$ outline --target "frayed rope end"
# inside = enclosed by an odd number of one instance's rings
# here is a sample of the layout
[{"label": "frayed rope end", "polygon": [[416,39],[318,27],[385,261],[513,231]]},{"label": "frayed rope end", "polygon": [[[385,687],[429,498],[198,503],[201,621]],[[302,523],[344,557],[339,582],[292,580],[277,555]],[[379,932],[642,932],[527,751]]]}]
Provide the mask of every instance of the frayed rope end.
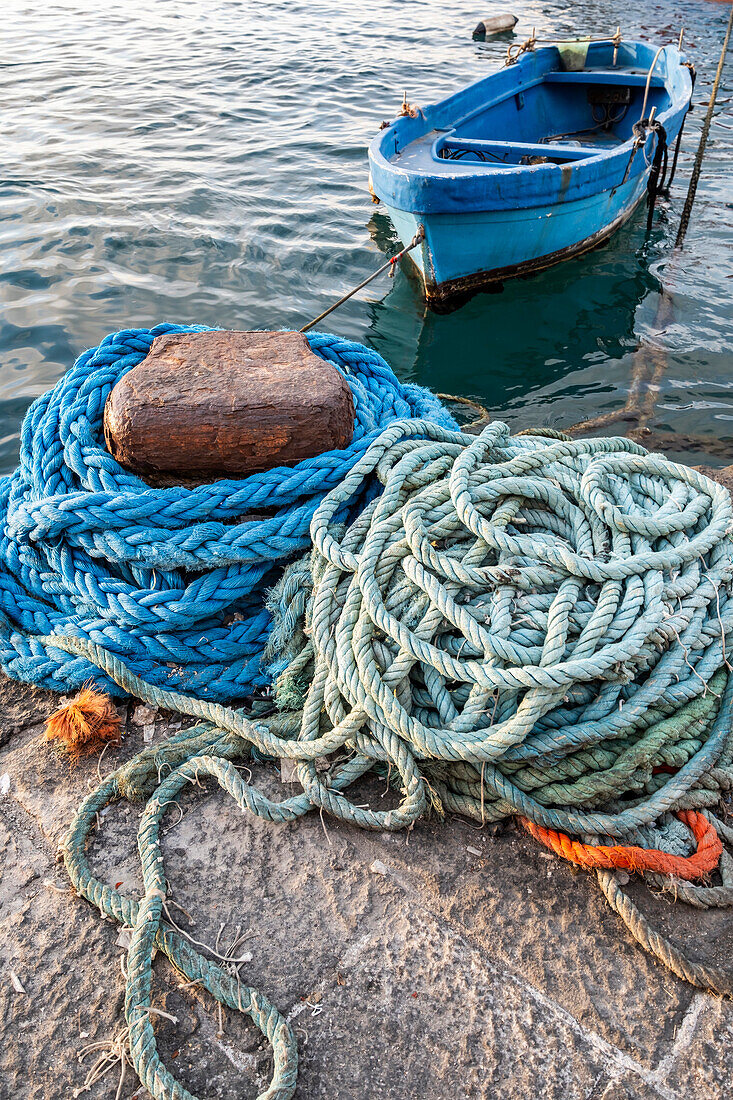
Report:
[{"label": "frayed rope end", "polygon": [[48,719],[44,737],[45,741],[59,741],[72,758],[76,759],[94,752],[110,741],[118,740],[120,735],[120,719],[110,697],[86,684],[73,700],[53,713]]}]

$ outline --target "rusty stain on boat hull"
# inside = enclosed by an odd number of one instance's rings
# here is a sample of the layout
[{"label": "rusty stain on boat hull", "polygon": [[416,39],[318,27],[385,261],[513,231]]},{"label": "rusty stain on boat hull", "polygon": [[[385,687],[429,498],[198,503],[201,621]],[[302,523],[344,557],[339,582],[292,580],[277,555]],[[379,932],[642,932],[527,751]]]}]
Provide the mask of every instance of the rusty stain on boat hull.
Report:
[{"label": "rusty stain on boat hull", "polygon": [[[661,148],[662,132],[637,122],[652,108],[669,144],[675,140],[690,104],[692,80],[683,55],[672,44],[659,50],[642,41],[603,39],[588,43],[581,67],[566,64],[567,57],[554,45],[540,46],[519,59],[414,114],[403,114],[374,137],[368,153],[373,189],[381,199],[403,245],[424,225],[425,246],[412,254],[422,276],[428,303],[437,310],[514,277],[533,273],[599,245],[626,219],[644,193],[654,155]],[[597,119],[597,104],[604,105],[604,119]]]},{"label": "rusty stain on boat hull", "polygon": [[[422,285],[427,303],[435,313],[448,313],[458,308],[479,293],[499,293],[503,288],[503,283],[509,279],[528,276],[539,273],[565,260],[579,256],[601,246],[624,224],[631,218],[645,196],[645,192],[612,223],[579,242],[545,255],[501,268],[478,272],[438,283],[432,278],[423,281],[423,275],[409,253],[405,259],[410,277],[417,277]],[[432,264],[428,262],[426,268],[433,277]]]}]

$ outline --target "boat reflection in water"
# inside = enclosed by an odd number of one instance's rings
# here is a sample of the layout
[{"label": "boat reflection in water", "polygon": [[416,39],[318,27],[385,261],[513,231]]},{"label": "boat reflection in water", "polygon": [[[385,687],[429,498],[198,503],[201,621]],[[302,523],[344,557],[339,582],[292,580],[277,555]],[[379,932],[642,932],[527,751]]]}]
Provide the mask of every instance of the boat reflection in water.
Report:
[{"label": "boat reflection in water", "polygon": [[652,199],[666,173],[667,147],[674,144],[690,105],[693,77],[689,63],[675,46],[628,41],[618,32],[612,38],[537,45],[534,39],[511,47],[504,66],[434,104],[417,108],[404,101],[401,114],[375,136],[369,147],[370,191],[383,202],[403,243],[419,238],[410,258],[421,275],[426,299],[437,308],[492,284],[542,269],[591,249],[622,227],[648,192]]},{"label": "boat reflection in water", "polygon": [[[450,314],[437,314],[428,308],[415,281],[399,269],[385,298],[369,303],[370,325],[366,338],[402,378],[442,391],[476,398],[493,413],[521,428],[538,423],[563,428],[596,412],[599,404],[613,403],[615,392],[621,405],[628,390],[631,358],[638,345],[636,330],[637,311],[648,295],[654,302],[660,284],[648,268],[642,227],[629,224],[599,249],[533,276],[509,280],[498,293],[481,293]],[[379,249],[395,252],[399,246],[387,215],[375,211],[368,227]]]}]

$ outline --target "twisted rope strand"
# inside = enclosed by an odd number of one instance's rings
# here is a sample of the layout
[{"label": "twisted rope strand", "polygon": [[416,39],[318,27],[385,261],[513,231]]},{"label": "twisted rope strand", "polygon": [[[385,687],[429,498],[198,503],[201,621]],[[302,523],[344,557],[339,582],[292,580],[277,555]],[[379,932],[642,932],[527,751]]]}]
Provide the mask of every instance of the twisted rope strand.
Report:
[{"label": "twisted rope strand", "polygon": [[[676,884],[677,878],[698,879],[719,865],[722,885],[684,886],[695,904],[726,904],[731,885],[726,829],[701,813],[733,787],[733,678],[727,674],[733,634],[733,508],[728,492],[702,475],[620,439],[569,441],[551,433],[510,437],[507,426],[493,422],[476,438],[426,418],[394,421],[349,460],[348,469],[309,506],[312,554],[289,564],[269,597],[273,625],[266,657],[281,711],[260,721],[175,683],[152,683],[134,660],[106,645],[107,628],[68,633],[39,630],[28,641],[60,666],[95,667],[124,692],[198,718],[204,724],[140,755],[85,801],[65,843],[65,860],[76,889],[106,913],[133,927],[125,1005],[133,1064],[157,1100],[190,1097],[159,1060],[149,1016],[153,951],[159,946],[186,975],[195,975],[222,1002],[249,1013],[274,1046],[275,1074],[268,1097],[286,1100],[295,1088],[294,1049],[288,1027],[260,993],[241,991],[162,919],[167,884],[160,848],[160,821],[189,783],[211,776],[241,807],[271,822],[291,821],[315,807],[367,829],[404,829],[429,809],[464,813],[484,823],[518,815],[541,841],[598,871],[601,888],[638,941],[684,978],[711,989],[731,990],[729,976],[694,963],[652,930],[606,867],[624,866]],[[83,849],[100,807],[118,797],[147,798],[138,837],[145,889],[142,900],[127,899],[91,876]],[[302,793],[277,803],[245,783],[234,765],[254,752],[293,759]],[[350,784],[371,770],[385,774],[401,795],[394,809],[372,809],[349,798]],[[160,541],[179,554],[207,544],[210,533],[160,525]],[[99,527],[86,545],[99,548],[110,535]],[[135,580],[137,567],[129,555],[123,566]],[[95,492],[110,489],[96,473]],[[85,600],[98,598],[89,580]],[[71,598],[59,583],[59,601]]]},{"label": "twisted rope strand", "polygon": [[[104,646],[152,685],[195,692],[203,698],[232,701],[267,682],[260,661],[270,628],[264,595],[290,558],[308,549],[310,520],[323,495],[335,487],[385,426],[400,418],[429,417],[450,430],[456,423],[433,395],[418,386],[400,384],[380,355],[360,344],[317,332],[307,338],[314,354],[334,365],[349,384],[355,407],[355,436],[347,448],[237,480],[226,479],[198,487],[155,489],[119,465],[104,448],[102,424],[104,405],[114,384],[144,359],[157,335],[205,330],[203,326],[160,325],[151,329],[125,330],[106,337],[98,347],[82,354],[54,388],[31,405],[22,427],[19,469],[11,476],[0,478],[0,617],[9,623],[0,633],[0,666],[10,676],[64,692],[80,686],[96,672],[89,661],[39,641],[39,636],[74,635]],[[99,685],[119,695],[116,683],[106,676]]]},{"label": "twisted rope strand", "polygon": [[612,846],[584,844],[556,831],[542,828],[531,821],[520,816],[519,821],[538,841],[563,858],[588,869],[609,869],[618,868],[636,872],[652,871],[690,881],[703,876],[717,867],[723,848],[714,826],[699,813],[684,810],[677,813],[678,818],[690,827],[697,843],[697,849],[694,855],[685,857],[677,856],[655,849],[647,849],[636,846]]}]

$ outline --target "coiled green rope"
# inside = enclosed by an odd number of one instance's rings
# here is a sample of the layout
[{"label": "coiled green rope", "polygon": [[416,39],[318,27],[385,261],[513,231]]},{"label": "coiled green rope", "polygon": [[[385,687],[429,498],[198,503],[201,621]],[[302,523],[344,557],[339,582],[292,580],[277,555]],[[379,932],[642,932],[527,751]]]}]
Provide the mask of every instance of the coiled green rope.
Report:
[{"label": "coiled green rope", "polygon": [[[291,821],[315,806],[363,828],[403,829],[432,807],[490,821],[516,814],[596,843],[609,840],[688,855],[692,834],[670,811],[714,806],[733,785],[733,684],[727,658],[733,636],[733,509],[728,491],[695,471],[669,462],[622,438],[571,441],[550,433],[511,437],[505,425],[493,423],[477,438],[413,420],[388,427],[318,508],[311,524],[313,554],[291,566],[270,598],[276,624],[267,650],[282,711],[265,720],[144,683],[110,652],[84,639],[53,637],[54,646],[87,658],[125,690],[153,704],[200,718],[205,723],[145,752],[108,779],[83,805],[63,846],[66,864],[77,891],[132,929],[126,1007],[133,1062],[146,1087],[156,1098],[189,1098],[158,1059],[149,1013],[153,951],[157,945],[190,980],[198,980],[222,1002],[249,1013],[273,1045],[276,1072],[264,1098],[292,1096],[297,1056],[291,1029],[260,993],[237,987],[225,972],[195,952],[164,919],[166,883],[159,841],[160,820],[187,784],[208,774],[244,808],[274,822]],[[101,806],[120,797],[149,799],[138,831],[146,894],[140,902],[125,898],[91,876],[84,849]],[[729,978],[691,962],[649,929],[610,873],[598,872],[603,891],[639,940],[688,980],[729,992]],[[234,764],[252,751],[295,760],[303,794],[276,803],[243,781]],[[373,767],[389,775],[402,794],[398,807],[379,811],[355,804],[344,792]],[[725,863],[722,886],[686,887],[697,904],[727,904],[732,879]],[[347,529],[335,525],[348,504],[369,501]],[[325,774],[315,767],[323,755],[332,761]]]}]

